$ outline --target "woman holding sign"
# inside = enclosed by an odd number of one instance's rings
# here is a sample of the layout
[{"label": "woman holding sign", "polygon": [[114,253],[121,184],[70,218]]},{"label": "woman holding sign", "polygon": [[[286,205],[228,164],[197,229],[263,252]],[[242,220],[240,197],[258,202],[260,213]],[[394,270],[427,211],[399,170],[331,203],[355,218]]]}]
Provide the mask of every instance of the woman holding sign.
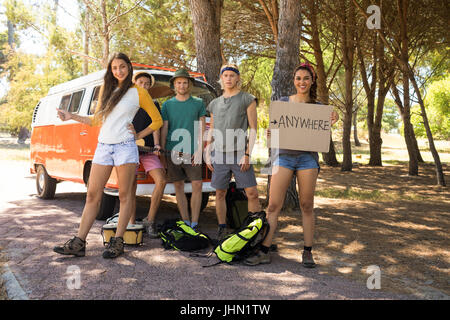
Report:
[{"label": "woman holding sign", "polygon": [[[266,214],[270,227],[269,233],[263,242],[260,250],[254,255],[248,258],[243,262],[249,265],[257,265],[271,262],[269,250],[277,225],[279,214],[283,205],[286,193],[292,179],[293,174],[296,174],[299,190],[299,198],[302,216],[302,220],[304,235],[304,250],[302,256],[302,266],[309,268],[315,268],[315,263],[312,254],[312,250],[315,220],[313,211],[314,203],[314,195],[316,183],[320,167],[319,162],[318,153],[314,152],[282,149],[271,149],[274,154],[274,159],[269,198],[269,203]],[[316,75],[312,66],[306,63],[302,63],[294,70],[293,78],[296,94],[289,96],[281,97],[280,101],[302,103],[319,104],[316,100],[317,96],[316,92],[317,88]],[[334,124],[339,118],[337,112],[333,111],[331,117],[331,124]]]}]

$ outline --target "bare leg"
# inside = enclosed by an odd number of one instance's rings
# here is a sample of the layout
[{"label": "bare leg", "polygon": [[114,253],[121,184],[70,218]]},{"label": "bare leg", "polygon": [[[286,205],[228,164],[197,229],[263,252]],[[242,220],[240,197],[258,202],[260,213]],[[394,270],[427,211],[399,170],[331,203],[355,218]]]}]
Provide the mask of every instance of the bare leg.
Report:
[{"label": "bare leg", "polygon": [[[135,224],[136,216],[136,197],[134,197],[133,205],[131,210],[131,214],[129,223],[131,224]],[[133,189],[132,194],[136,195],[137,186],[137,182],[136,177],[135,177],[132,188]]]},{"label": "bare leg", "polygon": [[271,177],[270,191],[269,198],[269,204],[266,211],[266,216],[270,227],[267,235],[265,239],[262,244],[268,248],[272,243],[273,237],[277,228],[278,218],[280,212],[284,202],[286,193],[293,175],[293,171],[289,169],[280,166],[273,172],[277,172]]},{"label": "bare leg", "polygon": [[183,180],[179,181],[173,182],[175,188],[177,204],[182,220],[190,221],[189,216],[187,199],[184,190],[184,181]]},{"label": "bare leg", "polygon": [[131,164],[126,164],[116,167],[118,179],[119,189],[120,211],[118,224],[116,233],[116,237],[122,237],[130,220],[133,208],[135,208],[135,192],[133,195],[134,188],[135,174],[136,168],[136,164],[130,163]]},{"label": "bare leg", "polygon": [[257,187],[255,186],[253,187],[245,188],[245,190],[248,200],[248,211],[253,212],[260,212],[262,209],[259,200]]},{"label": "bare leg", "polygon": [[147,220],[150,222],[154,222],[156,217],[157,212],[159,208],[161,200],[163,196],[166,183],[165,174],[163,170],[159,168],[158,169],[150,170],[149,173],[155,182],[155,186],[151,198],[150,208],[148,214]]},{"label": "bare leg", "polygon": [[299,200],[302,213],[302,218],[304,237],[304,245],[308,247],[312,246],[313,242],[315,222],[314,211],[313,212],[314,204],[314,195],[315,189],[318,173],[318,169],[309,169],[297,171],[297,178],[299,190]]},{"label": "bare leg", "polygon": [[190,204],[191,206],[191,211],[192,217],[191,222],[194,222],[198,223],[202,198],[202,180],[191,181],[192,185],[192,192]]},{"label": "bare leg", "polygon": [[226,202],[225,198],[227,190],[225,189],[216,189],[216,213],[218,221],[218,224],[226,224],[226,210],[227,210],[226,206]]},{"label": "bare leg", "polygon": [[85,240],[94,222],[98,212],[103,194],[104,187],[110,176],[113,167],[95,164],[92,164],[89,180],[85,206],[84,207],[78,232],[77,236],[82,239]]}]

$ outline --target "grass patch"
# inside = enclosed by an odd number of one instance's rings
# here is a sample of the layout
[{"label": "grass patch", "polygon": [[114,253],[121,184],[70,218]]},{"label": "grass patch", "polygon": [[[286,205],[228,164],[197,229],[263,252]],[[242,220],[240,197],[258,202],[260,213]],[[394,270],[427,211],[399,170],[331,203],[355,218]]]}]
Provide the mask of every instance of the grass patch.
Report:
[{"label": "grass patch", "polygon": [[325,198],[342,199],[352,200],[367,201],[381,201],[385,202],[390,201],[398,201],[403,200],[416,201],[423,201],[427,199],[425,196],[413,193],[409,194],[394,192],[385,192],[378,190],[364,190],[357,188],[348,187],[346,188],[327,188],[317,189],[315,193],[316,196]]},{"label": "grass patch", "polygon": [[[316,190],[315,195],[320,197],[329,198],[339,199],[360,200],[364,200],[377,201],[382,199],[380,198],[387,198],[384,194],[378,190],[367,190],[369,191],[349,187],[344,189],[334,188],[327,188]],[[387,200],[392,200],[391,198]]]},{"label": "grass patch", "polygon": [[0,143],[0,160],[17,161],[29,161],[30,157],[30,145],[28,144],[5,143]]},{"label": "grass patch", "polygon": [[392,160],[382,160],[383,164],[398,165],[406,166],[408,165],[408,161]]},{"label": "grass patch", "polygon": [[[8,300],[8,298],[6,290],[4,281],[2,277],[1,276],[2,275],[0,271],[0,301],[1,300]],[[1,246],[0,248],[0,269],[4,268],[3,267],[3,265],[6,261],[6,260],[2,252],[3,248]]]}]

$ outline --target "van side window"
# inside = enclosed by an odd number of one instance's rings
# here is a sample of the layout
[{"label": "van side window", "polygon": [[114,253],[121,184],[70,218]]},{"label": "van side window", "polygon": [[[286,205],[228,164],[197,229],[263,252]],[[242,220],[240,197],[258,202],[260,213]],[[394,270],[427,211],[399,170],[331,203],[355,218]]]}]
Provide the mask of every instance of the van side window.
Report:
[{"label": "van side window", "polygon": [[61,102],[59,108],[59,109],[66,110],[67,112],[68,108],[70,102],[71,94],[67,95],[66,95],[62,97]]},{"label": "van side window", "polygon": [[79,111],[80,106],[84,91],[84,89],[80,91],[78,91],[72,94],[72,98],[70,103],[69,110],[67,111],[75,113]]},{"label": "van side window", "polygon": [[62,97],[59,108],[67,111],[75,113],[78,112],[80,107],[82,98],[84,93],[84,89],[79,91],[66,95]]},{"label": "van side window", "polygon": [[96,86],[98,87],[95,87],[93,93],[89,109],[88,115],[91,115],[95,113],[95,110],[97,106],[98,99],[100,88],[100,86]]}]

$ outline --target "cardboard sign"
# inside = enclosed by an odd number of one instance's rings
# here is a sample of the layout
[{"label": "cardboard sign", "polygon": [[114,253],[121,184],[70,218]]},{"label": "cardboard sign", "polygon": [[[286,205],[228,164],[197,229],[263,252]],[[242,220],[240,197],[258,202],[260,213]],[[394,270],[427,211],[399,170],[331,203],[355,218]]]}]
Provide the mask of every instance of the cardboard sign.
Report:
[{"label": "cardboard sign", "polygon": [[274,101],[271,104],[269,114],[271,134],[268,144],[271,148],[277,148],[308,151],[325,152],[329,152],[330,139],[331,115],[334,106],[290,102]]}]

